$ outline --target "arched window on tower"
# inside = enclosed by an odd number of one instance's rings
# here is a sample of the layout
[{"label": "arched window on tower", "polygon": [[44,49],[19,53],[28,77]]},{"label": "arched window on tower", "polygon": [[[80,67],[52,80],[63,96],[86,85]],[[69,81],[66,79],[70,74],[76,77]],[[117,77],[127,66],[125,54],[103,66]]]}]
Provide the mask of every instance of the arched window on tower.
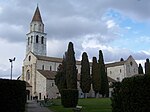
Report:
[{"label": "arched window on tower", "polygon": [[33,36],[31,36],[31,44],[33,41]]},{"label": "arched window on tower", "polygon": [[39,36],[37,34],[36,36],[36,43],[38,43],[38,40]]},{"label": "arched window on tower", "polygon": [[42,65],[42,70],[44,70],[44,65]]},{"label": "arched window on tower", "polygon": [[42,35],[41,40],[41,44],[44,44],[44,37]]},{"label": "arched window on tower", "polygon": [[26,80],[28,81],[30,78],[30,74],[29,69],[26,74]]},{"label": "arched window on tower", "polygon": [[52,66],[50,66],[50,71],[52,71]]}]

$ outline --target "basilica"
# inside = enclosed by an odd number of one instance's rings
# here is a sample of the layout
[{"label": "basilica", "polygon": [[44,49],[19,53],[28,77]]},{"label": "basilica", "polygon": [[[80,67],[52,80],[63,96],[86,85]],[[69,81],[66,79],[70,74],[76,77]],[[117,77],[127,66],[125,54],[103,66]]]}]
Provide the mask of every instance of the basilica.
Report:
[{"label": "basilica", "polygon": [[[60,97],[60,94],[54,81],[57,70],[57,68],[62,62],[62,58],[52,57],[47,56],[47,35],[44,30],[44,25],[40,12],[39,7],[37,6],[31,22],[30,24],[30,28],[29,33],[26,34],[26,55],[24,61],[23,59],[22,73],[19,79],[22,80],[26,81],[27,97],[28,101],[34,98],[35,97],[39,99],[40,100],[46,98],[51,98],[49,99]],[[122,81],[123,78],[132,76],[138,74],[138,66],[136,62],[132,56],[130,56],[125,60],[112,63],[109,63],[105,65],[106,67],[108,78],[109,83],[117,81]],[[79,97],[83,97],[83,94],[80,88],[80,75],[81,63],[80,61],[76,61],[76,66],[78,70],[78,74],[77,78],[78,82],[77,81],[79,93]],[[89,97],[93,97],[94,93],[91,85],[91,90],[88,95]]]}]

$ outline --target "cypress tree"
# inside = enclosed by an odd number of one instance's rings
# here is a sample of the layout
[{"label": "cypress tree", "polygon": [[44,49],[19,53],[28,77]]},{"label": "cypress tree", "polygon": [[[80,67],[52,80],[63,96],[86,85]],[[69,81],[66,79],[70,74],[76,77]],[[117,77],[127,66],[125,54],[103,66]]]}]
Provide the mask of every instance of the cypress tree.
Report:
[{"label": "cypress tree", "polygon": [[81,71],[80,86],[81,88],[83,93],[85,94],[84,96],[86,99],[86,93],[88,93],[90,91],[91,87],[91,83],[90,70],[90,66],[87,54],[85,51],[82,55],[81,66]]},{"label": "cypress tree", "polygon": [[123,57],[122,59],[121,57],[120,61],[124,61]]},{"label": "cypress tree", "polygon": [[67,88],[66,83],[66,60],[64,55],[63,59],[62,64],[59,65],[57,69],[57,73],[55,77],[55,83],[58,88],[59,92],[60,92],[60,94],[62,89],[66,89]]},{"label": "cypress tree", "polygon": [[76,62],[74,54],[75,56],[75,54],[73,46],[73,43],[71,42],[69,42],[68,48],[66,56],[66,77],[67,89],[77,89],[77,75]]},{"label": "cypress tree", "polygon": [[97,58],[95,57],[93,57],[93,58],[92,62],[93,60],[92,65],[92,86],[95,93],[95,97],[96,97],[98,92],[100,91],[101,87],[101,78],[99,72],[99,68],[98,70],[99,66],[98,68]]},{"label": "cypress tree", "polygon": [[138,74],[143,74],[143,68],[141,64],[139,64],[138,70]]},{"label": "cypress tree", "polygon": [[73,46],[73,43],[71,42],[69,42],[68,49],[66,53],[66,55],[64,63],[65,67],[64,65],[64,71],[63,71],[65,75],[66,84],[66,88],[62,89],[61,94],[61,102],[64,107],[76,107],[76,106],[78,102],[78,97],[77,82],[77,75],[76,62],[74,54],[75,54]]},{"label": "cypress tree", "polygon": [[105,70],[105,66],[103,56],[103,54],[101,50],[99,52],[99,62],[98,60],[99,64],[99,68],[101,79],[101,90],[99,91],[101,95],[102,93],[103,98],[104,96],[108,97],[109,95],[109,88],[107,74]]},{"label": "cypress tree", "polygon": [[150,75],[150,63],[148,58],[147,57],[145,64],[145,73],[146,75]]}]

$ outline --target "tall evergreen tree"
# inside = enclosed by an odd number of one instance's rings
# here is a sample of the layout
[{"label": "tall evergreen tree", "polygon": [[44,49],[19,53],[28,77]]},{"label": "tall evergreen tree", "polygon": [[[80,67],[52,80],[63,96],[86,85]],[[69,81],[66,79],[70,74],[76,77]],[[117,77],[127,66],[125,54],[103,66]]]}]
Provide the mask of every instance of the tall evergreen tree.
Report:
[{"label": "tall evergreen tree", "polygon": [[68,49],[66,53],[65,54],[65,61],[64,59],[63,64],[66,66],[63,66],[63,74],[65,74],[64,77],[66,78],[64,78],[66,82],[65,81],[66,88],[63,88],[61,91],[61,102],[64,107],[76,107],[76,106],[78,102],[78,97],[77,82],[77,75],[76,62],[74,54],[75,54],[73,46],[73,43],[71,42],[69,42]]},{"label": "tall evergreen tree", "polygon": [[99,72],[99,68],[98,70],[99,66],[98,68],[97,58],[95,57],[93,57],[92,68],[92,86],[95,93],[95,97],[96,97],[98,93],[101,89],[101,78]]},{"label": "tall evergreen tree", "polygon": [[57,69],[57,73],[55,77],[55,83],[60,93],[61,93],[62,88],[63,89],[66,89],[67,88],[66,81],[66,56],[64,56],[63,59],[62,64],[59,65]]},{"label": "tall evergreen tree", "polygon": [[77,89],[77,75],[76,62],[74,54],[75,56],[75,54],[73,46],[73,43],[71,42],[69,42],[68,48],[66,56],[66,77],[67,89]]},{"label": "tall evergreen tree", "polygon": [[103,98],[104,96],[108,97],[109,95],[109,88],[107,74],[105,70],[105,66],[103,56],[103,54],[101,50],[99,52],[99,59],[98,63],[99,61],[99,65],[101,80],[101,90],[99,91],[101,95],[102,93]]},{"label": "tall evergreen tree", "polygon": [[141,64],[139,64],[138,70],[138,74],[143,74],[143,68]]},{"label": "tall evergreen tree", "polygon": [[88,93],[90,91],[91,87],[91,83],[90,70],[90,66],[87,54],[85,51],[82,55],[81,66],[81,71],[80,86],[81,88],[83,93],[85,94],[84,97],[86,97],[86,93]]},{"label": "tall evergreen tree", "polygon": [[145,73],[146,75],[150,75],[150,63],[148,58],[147,57],[145,64]]},{"label": "tall evergreen tree", "polygon": [[124,61],[123,57],[122,59],[121,57],[120,61]]}]

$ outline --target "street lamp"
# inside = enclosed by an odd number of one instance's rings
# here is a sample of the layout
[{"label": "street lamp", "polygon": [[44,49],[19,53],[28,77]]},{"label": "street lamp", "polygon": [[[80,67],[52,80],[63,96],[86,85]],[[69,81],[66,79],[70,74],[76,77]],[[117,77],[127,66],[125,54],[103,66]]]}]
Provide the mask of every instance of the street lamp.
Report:
[{"label": "street lamp", "polygon": [[11,64],[11,73],[10,76],[11,74],[10,78],[12,81],[12,72],[13,64],[13,60],[14,62],[16,58],[14,57],[13,59],[9,59],[9,60]]}]

